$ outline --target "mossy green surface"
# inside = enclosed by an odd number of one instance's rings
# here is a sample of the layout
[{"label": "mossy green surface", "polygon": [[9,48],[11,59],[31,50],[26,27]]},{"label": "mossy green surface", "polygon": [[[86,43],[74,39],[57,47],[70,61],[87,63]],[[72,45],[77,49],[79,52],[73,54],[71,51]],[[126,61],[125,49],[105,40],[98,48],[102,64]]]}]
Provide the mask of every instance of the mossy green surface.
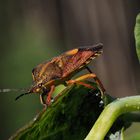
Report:
[{"label": "mossy green surface", "polygon": [[[94,123],[103,109],[103,106],[100,106],[101,96],[100,91],[95,83],[90,83],[94,88],[95,86],[95,90],[87,88],[83,86],[79,85],[75,85],[69,86],[63,91],[61,96],[59,97],[57,101],[56,101],[44,111],[41,112],[39,116],[34,119],[34,121],[33,121],[23,128],[22,128],[14,135],[9,139],[20,140],[80,140],[84,139],[89,132]],[[98,96],[96,95],[99,94]]]}]

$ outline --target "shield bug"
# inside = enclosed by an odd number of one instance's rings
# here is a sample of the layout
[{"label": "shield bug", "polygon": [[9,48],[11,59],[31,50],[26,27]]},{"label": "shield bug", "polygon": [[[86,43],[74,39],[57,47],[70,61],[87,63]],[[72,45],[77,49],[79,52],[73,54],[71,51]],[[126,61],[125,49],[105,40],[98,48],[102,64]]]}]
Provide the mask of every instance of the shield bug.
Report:
[{"label": "shield bug", "polygon": [[[34,68],[33,68],[32,72],[33,82],[32,86],[28,89],[27,93],[22,94],[17,97],[16,100],[20,98],[22,96],[28,94],[35,93],[39,93],[41,102],[45,106],[50,104],[51,102],[51,97],[54,90],[57,85],[62,84],[68,84],[77,83],[81,84],[90,88],[92,88],[91,86],[86,84],[80,81],[89,78],[94,78],[94,79],[100,87],[104,93],[104,91],[105,91],[102,84],[95,74],[93,74],[89,68],[87,66],[91,61],[93,59],[100,55],[103,51],[103,45],[100,43],[95,45],[85,47],[83,48],[79,48],[73,49],[69,51],[65,52],[59,56],[55,57],[49,61],[44,61],[46,62],[41,63]],[[83,69],[87,69],[90,73],[82,76],[74,80],[71,80],[72,77],[77,73]],[[44,96],[47,96],[46,100],[44,100]]]}]

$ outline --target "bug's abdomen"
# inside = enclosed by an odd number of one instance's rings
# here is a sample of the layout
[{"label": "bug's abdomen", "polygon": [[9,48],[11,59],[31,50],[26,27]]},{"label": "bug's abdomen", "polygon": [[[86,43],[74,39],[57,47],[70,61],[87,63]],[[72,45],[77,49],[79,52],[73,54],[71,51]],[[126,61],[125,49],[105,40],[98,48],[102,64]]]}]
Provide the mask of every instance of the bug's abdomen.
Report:
[{"label": "bug's abdomen", "polygon": [[66,65],[65,64],[65,69],[63,69],[63,76],[61,77],[65,77],[70,74],[76,70],[77,70],[83,67],[91,61],[92,55],[95,54],[91,51],[79,51],[79,52],[75,54],[75,55],[70,58],[69,59]]}]

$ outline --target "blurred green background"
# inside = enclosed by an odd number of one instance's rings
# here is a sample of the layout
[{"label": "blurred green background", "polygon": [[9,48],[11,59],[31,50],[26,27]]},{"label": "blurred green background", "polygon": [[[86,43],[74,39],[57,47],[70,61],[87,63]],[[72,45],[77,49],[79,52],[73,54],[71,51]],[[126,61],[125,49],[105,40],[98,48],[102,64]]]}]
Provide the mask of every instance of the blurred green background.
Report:
[{"label": "blurred green background", "polygon": [[[80,0],[40,0],[42,1],[34,0],[12,0],[14,1],[6,0],[0,0],[0,78],[1,76],[0,84],[0,88],[28,88],[32,83],[31,71],[36,65],[45,60],[47,60],[71,48],[93,44],[100,42],[104,43],[104,54],[93,62],[90,66],[101,79],[109,94],[118,97],[133,95],[140,93],[140,67],[135,49],[134,34],[133,35],[136,15],[140,12],[140,4],[139,0],[132,1],[130,0],[124,1],[120,0],[114,1],[108,0],[104,1],[92,0],[88,0],[84,1]],[[23,97],[21,100],[15,102],[14,98],[21,93],[11,92],[13,93],[1,93],[0,98],[0,140],[7,140],[14,132],[32,119],[42,108],[40,104],[39,97],[38,95],[31,95]],[[130,128],[138,132],[139,125]],[[126,136],[131,135],[129,131]]]}]

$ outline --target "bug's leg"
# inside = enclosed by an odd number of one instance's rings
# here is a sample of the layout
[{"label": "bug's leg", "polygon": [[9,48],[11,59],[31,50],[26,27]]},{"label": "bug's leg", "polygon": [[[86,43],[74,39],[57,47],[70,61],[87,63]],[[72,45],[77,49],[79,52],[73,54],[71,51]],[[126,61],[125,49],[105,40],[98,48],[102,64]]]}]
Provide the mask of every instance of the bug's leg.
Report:
[{"label": "bug's leg", "polygon": [[105,92],[105,89],[102,83],[98,77],[94,74],[88,66],[85,67],[90,73],[95,75],[95,77],[93,77],[96,83],[99,85],[103,92]]},{"label": "bug's leg", "polygon": [[76,83],[84,86],[88,88],[95,89],[97,89],[95,87],[91,86],[91,85],[80,81],[76,81]]},{"label": "bug's leg", "polygon": [[85,86],[85,87],[95,89],[95,87],[91,86],[91,85],[84,82],[82,82],[82,80],[73,79],[65,82],[67,86],[70,84],[74,84],[74,83]]},{"label": "bug's leg", "polygon": [[42,105],[46,108],[46,103],[44,99],[44,96],[47,94],[43,93],[41,94],[40,95],[40,101]]},{"label": "bug's leg", "polygon": [[[76,81],[76,83],[84,86],[88,88],[90,88],[94,90],[97,89],[95,87],[91,86],[91,85],[80,81]],[[56,101],[61,95],[62,97],[62,93],[60,93],[54,97],[54,101]],[[69,82],[73,81],[74,81],[75,80],[70,80],[64,83],[67,85],[69,84],[73,84]],[[74,83],[75,82],[73,82],[73,83]]]},{"label": "bug's leg", "polygon": [[77,78],[76,79],[67,81],[67,84],[78,83],[80,83],[80,81],[91,78],[94,78],[95,82],[98,84],[102,91],[103,92],[105,92],[105,90],[102,84],[99,79],[94,73],[89,73],[91,74],[86,74]]},{"label": "bug's leg", "polygon": [[55,88],[55,87],[56,86],[52,85],[50,91],[49,91],[46,99],[46,103],[45,101],[46,105],[50,106],[49,105],[51,104],[51,100],[52,94]]},{"label": "bug's leg", "polygon": [[82,85],[88,88],[90,88],[95,90],[96,88],[92,86],[89,84],[85,83],[81,81],[69,80],[68,82],[67,80],[67,85],[76,83],[77,84]]},{"label": "bug's leg", "polygon": [[91,73],[93,73],[89,67],[87,66],[84,67]]}]

